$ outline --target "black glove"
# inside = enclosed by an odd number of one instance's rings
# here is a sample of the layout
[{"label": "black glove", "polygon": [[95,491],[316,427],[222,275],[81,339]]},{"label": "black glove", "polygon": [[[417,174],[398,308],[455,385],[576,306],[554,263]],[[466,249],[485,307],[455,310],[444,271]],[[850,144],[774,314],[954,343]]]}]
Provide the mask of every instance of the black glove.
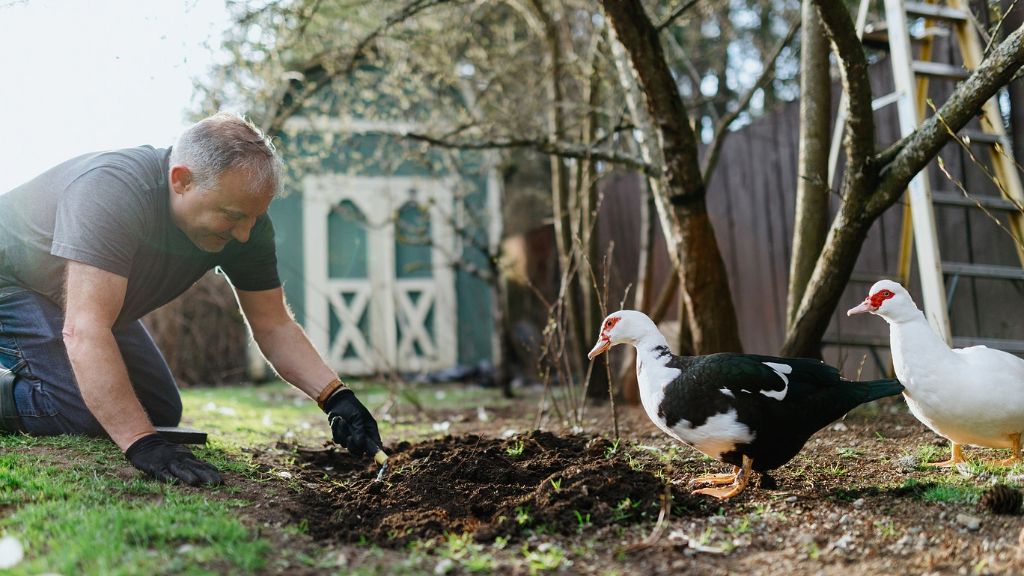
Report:
[{"label": "black glove", "polygon": [[350,389],[344,388],[334,393],[324,404],[324,410],[327,414],[332,431],[334,441],[348,449],[351,454],[358,457],[366,455],[373,456],[377,451],[382,449],[382,443],[375,419]]},{"label": "black glove", "polygon": [[187,447],[169,442],[155,434],[142,437],[131,445],[125,453],[127,459],[136,468],[163,482],[179,481],[189,485],[196,486],[203,484],[210,485],[221,485],[223,480],[218,470],[211,465],[196,458]]}]

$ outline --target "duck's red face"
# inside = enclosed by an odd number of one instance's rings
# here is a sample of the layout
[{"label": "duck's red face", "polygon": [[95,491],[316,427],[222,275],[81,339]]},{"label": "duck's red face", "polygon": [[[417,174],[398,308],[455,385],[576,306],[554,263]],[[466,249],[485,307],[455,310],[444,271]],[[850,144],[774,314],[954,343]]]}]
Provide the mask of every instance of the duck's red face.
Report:
[{"label": "duck's red face", "polygon": [[872,293],[860,304],[847,312],[848,316],[869,312],[874,313],[882,306],[885,301],[894,297],[896,293],[891,290],[883,288]]},{"label": "duck's red face", "polygon": [[612,344],[610,332],[621,319],[619,316],[608,316],[602,326],[598,341],[592,350],[588,354],[588,358],[592,359],[609,349]]}]

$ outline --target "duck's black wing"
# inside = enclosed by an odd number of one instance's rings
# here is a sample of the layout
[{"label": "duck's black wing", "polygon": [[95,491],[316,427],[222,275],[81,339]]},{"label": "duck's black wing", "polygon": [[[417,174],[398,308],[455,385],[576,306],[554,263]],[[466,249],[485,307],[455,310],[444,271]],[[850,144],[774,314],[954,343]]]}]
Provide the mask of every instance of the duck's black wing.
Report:
[{"label": "duck's black wing", "polygon": [[735,420],[755,433],[756,439],[750,449],[766,467],[772,468],[789,459],[810,435],[843,415],[855,406],[876,398],[899,393],[903,389],[897,381],[853,382],[843,379],[836,368],[815,359],[789,358],[755,355],[722,353],[705,356],[673,358],[669,365],[681,370],[679,376],[667,385],[659,413],[670,427],[685,419],[693,428],[703,425],[710,417],[735,411]]},{"label": "duck's black wing", "polygon": [[847,382],[841,378],[837,369],[819,360],[802,358],[782,358],[770,356],[729,353],[720,353],[705,356],[693,357],[675,357],[669,362],[669,366],[681,369],[679,385],[708,394],[722,394],[723,387],[735,396],[747,394],[780,402],[789,403],[828,387]]}]

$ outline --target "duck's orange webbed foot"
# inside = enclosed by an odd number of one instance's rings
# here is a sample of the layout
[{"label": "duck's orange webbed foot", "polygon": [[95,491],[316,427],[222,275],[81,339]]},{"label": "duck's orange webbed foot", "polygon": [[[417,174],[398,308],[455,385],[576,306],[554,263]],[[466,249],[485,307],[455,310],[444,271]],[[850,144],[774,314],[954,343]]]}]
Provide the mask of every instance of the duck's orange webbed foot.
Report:
[{"label": "duck's orange webbed foot", "polygon": [[[719,487],[711,487],[694,490],[692,494],[699,494],[708,495],[723,500],[731,498],[736,496],[743,492],[747,485],[751,474],[752,460],[748,457],[744,455],[742,468],[738,468],[735,475],[731,475],[732,481],[730,485]],[[729,475],[714,475],[717,476],[731,476]]]},{"label": "duck's orange webbed foot", "polygon": [[716,486],[731,484],[735,482],[737,475],[741,472],[741,467],[734,467],[733,473],[705,475],[692,479],[693,484],[708,484]]}]

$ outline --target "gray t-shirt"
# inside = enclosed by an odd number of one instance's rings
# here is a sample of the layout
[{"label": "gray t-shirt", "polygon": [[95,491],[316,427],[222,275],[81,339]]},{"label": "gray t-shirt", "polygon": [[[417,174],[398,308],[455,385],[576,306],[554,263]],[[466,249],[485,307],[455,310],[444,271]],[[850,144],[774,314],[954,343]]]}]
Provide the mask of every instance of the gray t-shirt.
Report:
[{"label": "gray t-shirt", "polygon": [[277,272],[273,225],[267,215],[259,216],[246,244],[232,241],[219,253],[206,253],[195,246],[171,219],[167,178],[170,150],[141,147],[83,155],[60,164],[32,180],[0,196],[0,286],[20,285],[61,304],[67,260],[82,262],[129,279],[125,299],[117,324],[133,321],[180,295],[211,269],[219,266],[237,289],[253,291],[271,289],[281,285]]}]

